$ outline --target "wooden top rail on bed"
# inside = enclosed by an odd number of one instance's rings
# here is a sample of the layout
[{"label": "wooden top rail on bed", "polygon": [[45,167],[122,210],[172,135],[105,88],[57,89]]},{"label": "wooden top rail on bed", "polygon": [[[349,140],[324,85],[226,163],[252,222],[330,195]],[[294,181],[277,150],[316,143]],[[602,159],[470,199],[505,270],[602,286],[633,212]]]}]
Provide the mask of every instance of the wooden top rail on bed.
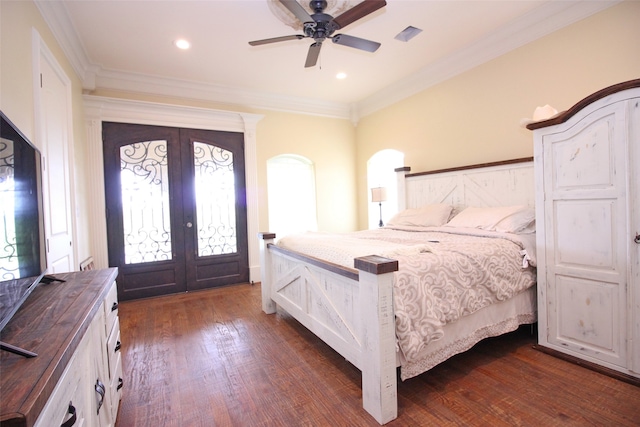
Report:
[{"label": "wooden top rail on bed", "polygon": [[[371,255],[354,259],[354,269],[349,268],[313,257],[305,255],[279,247],[271,243],[266,246],[271,250],[284,254],[288,256],[308,263],[353,280],[359,280],[359,270],[378,275],[396,271],[398,270],[398,261],[375,255]],[[267,232],[260,232],[259,237],[263,240],[271,240],[276,238],[275,233]]]},{"label": "wooden top rail on bed", "polygon": [[408,173],[412,169],[407,166],[394,169],[395,172],[408,172],[404,175],[405,178],[428,175],[438,174],[448,172],[452,172],[485,168],[490,167],[532,162],[534,157],[525,157],[527,158],[522,158],[500,161],[478,164],[463,166],[427,171],[412,173]]}]

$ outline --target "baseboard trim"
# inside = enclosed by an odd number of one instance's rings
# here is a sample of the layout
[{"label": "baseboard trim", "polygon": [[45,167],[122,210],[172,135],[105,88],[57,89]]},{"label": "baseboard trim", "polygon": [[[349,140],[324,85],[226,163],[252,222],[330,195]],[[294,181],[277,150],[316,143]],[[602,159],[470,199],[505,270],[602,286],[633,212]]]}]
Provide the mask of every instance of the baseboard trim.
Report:
[{"label": "baseboard trim", "polygon": [[602,374],[636,386],[640,388],[640,379],[630,375],[597,364],[592,362],[586,361],[577,357],[563,353],[557,350],[546,347],[535,343],[532,348],[555,357],[583,367]]}]

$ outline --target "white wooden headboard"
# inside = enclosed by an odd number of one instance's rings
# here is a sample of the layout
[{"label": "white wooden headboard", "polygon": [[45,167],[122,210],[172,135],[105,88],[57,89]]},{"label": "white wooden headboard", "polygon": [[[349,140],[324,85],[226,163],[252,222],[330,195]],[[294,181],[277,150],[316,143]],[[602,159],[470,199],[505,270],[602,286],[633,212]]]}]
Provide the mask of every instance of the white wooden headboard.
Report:
[{"label": "white wooden headboard", "polygon": [[447,203],[453,205],[455,210],[459,211],[468,206],[485,207],[519,205],[534,206],[535,198],[535,190],[533,164],[533,158],[521,159],[427,172],[410,174],[408,168],[397,169],[398,181],[398,210],[421,207],[428,204],[441,203]]}]

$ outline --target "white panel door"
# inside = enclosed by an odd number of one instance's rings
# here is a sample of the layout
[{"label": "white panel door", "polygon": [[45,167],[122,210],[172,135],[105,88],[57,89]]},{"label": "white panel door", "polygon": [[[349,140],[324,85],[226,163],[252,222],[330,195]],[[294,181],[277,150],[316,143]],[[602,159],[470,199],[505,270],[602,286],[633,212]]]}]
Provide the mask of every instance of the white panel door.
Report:
[{"label": "white panel door", "polygon": [[69,124],[70,120],[68,79],[62,74],[57,64],[52,64],[48,55],[40,54],[40,61],[40,126],[40,145],[43,155],[43,183],[44,193],[45,227],[47,238],[47,264],[49,273],[56,273],[74,271],[75,267],[72,226],[71,191],[70,136]]}]

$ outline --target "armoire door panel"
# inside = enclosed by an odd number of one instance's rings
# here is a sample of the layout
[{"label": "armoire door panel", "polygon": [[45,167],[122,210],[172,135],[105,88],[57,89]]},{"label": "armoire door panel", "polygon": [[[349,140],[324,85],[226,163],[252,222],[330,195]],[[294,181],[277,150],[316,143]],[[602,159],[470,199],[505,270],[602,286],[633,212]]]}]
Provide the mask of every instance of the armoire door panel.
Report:
[{"label": "armoire door panel", "polygon": [[554,220],[556,241],[553,246],[557,249],[554,264],[566,266],[571,265],[596,269],[617,270],[616,255],[619,244],[618,237],[615,231],[615,215],[617,206],[615,200],[605,200],[559,200],[554,203]]},{"label": "armoire door panel", "polygon": [[612,161],[613,128],[612,124],[615,116],[608,114],[571,134],[567,139],[553,141],[554,177],[554,189],[574,189],[598,186],[604,187],[613,185],[613,175],[614,165]]},{"label": "armoire door panel", "polygon": [[612,363],[621,364],[620,359],[624,357],[624,347],[619,339],[620,323],[619,291],[618,284],[573,277],[556,275],[555,280],[555,294],[558,302],[556,316],[557,330],[552,329],[551,341],[578,350],[605,357]]}]

